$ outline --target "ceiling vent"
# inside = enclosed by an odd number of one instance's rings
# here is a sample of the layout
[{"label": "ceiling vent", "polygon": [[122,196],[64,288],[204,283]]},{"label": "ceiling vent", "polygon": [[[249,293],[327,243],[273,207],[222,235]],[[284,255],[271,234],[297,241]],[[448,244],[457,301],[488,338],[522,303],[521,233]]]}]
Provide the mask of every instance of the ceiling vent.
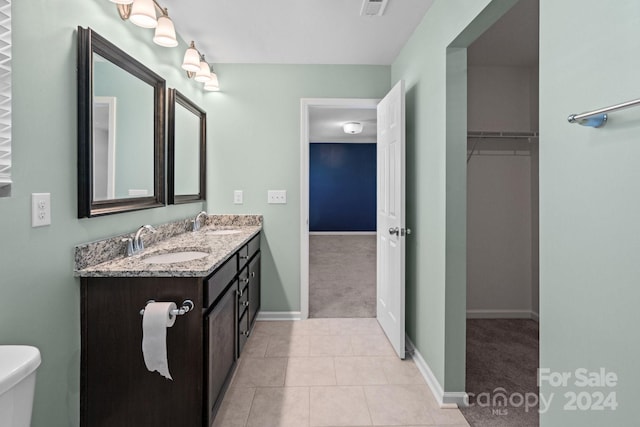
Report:
[{"label": "ceiling vent", "polygon": [[383,15],[388,2],[388,0],[364,0],[361,11],[361,16],[381,16]]}]

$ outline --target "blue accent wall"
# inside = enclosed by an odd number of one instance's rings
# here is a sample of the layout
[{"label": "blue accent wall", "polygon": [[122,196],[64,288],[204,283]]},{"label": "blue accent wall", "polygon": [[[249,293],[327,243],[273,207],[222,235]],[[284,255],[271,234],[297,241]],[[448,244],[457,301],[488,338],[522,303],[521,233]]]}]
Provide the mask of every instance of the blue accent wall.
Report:
[{"label": "blue accent wall", "polygon": [[376,231],[376,144],[370,143],[311,143],[310,148],[310,204],[309,231]]}]

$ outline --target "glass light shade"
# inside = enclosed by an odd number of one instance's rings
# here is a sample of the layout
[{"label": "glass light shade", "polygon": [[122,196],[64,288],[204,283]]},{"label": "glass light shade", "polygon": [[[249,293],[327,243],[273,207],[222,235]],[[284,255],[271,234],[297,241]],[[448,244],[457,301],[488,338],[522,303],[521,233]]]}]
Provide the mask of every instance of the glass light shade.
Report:
[{"label": "glass light shade", "polygon": [[205,61],[201,61],[200,63],[200,67],[196,74],[194,78],[195,81],[203,83],[211,80],[211,71],[209,65]]},{"label": "glass light shade", "polygon": [[131,13],[129,18],[132,23],[143,28],[155,28],[158,24],[155,6],[153,0],[135,0],[132,6]]},{"label": "glass light shade", "polygon": [[220,90],[219,85],[219,83],[217,75],[215,72],[211,72],[211,79],[204,84],[204,90],[211,91],[218,91]]},{"label": "glass light shade", "polygon": [[111,2],[118,4],[129,5],[127,4],[132,4],[134,0],[111,0]]},{"label": "glass light shade", "polygon": [[191,46],[186,50],[183,61],[182,68],[183,69],[189,72],[196,72],[200,70],[200,56],[192,41]]},{"label": "glass light shade", "polygon": [[363,128],[363,127],[362,123],[356,122],[350,122],[343,125],[343,129],[345,133],[352,134],[357,134],[362,132]]},{"label": "glass light shade", "polygon": [[153,40],[157,44],[161,46],[168,47],[174,47],[178,45],[174,25],[171,19],[168,16],[164,15],[158,18],[158,24],[155,30],[155,34]]}]

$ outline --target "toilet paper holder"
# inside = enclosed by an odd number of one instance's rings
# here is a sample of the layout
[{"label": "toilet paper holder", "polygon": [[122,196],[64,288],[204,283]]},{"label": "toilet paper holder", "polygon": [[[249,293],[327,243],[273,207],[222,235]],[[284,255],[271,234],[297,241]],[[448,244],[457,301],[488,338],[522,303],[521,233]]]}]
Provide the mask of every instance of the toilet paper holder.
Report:
[{"label": "toilet paper holder", "polygon": [[[170,316],[177,316],[185,314],[194,309],[194,304],[192,300],[188,299],[183,301],[182,306],[176,309],[171,310],[170,314],[172,315]],[[154,300],[148,300],[145,304],[145,306],[151,303],[157,302]],[[145,310],[144,308],[140,310],[140,316],[144,315]]]}]

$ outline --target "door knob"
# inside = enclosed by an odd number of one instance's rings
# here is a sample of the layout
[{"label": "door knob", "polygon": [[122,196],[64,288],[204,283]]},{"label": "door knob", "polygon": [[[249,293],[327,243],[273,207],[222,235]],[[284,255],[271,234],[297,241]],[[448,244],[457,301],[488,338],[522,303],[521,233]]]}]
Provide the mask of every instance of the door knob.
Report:
[{"label": "door knob", "polygon": [[389,232],[392,236],[393,235],[395,234],[399,236],[400,231],[398,227],[392,228],[394,227],[390,228],[389,227]]}]

